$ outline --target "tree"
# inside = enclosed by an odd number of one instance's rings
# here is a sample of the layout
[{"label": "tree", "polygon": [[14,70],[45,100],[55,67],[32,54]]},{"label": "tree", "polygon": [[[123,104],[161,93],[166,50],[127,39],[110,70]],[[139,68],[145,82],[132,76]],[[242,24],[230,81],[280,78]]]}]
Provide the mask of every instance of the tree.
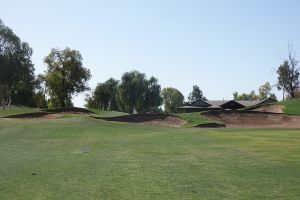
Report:
[{"label": "tree", "polygon": [[239,96],[238,92],[234,92],[233,94],[234,100],[259,100],[259,97],[260,96],[256,95],[255,91],[251,91],[249,94],[245,93],[243,93],[240,95]]},{"label": "tree", "polygon": [[188,98],[189,102],[195,101],[196,100],[200,100],[198,99],[203,100],[207,100],[207,98],[203,96],[203,93],[200,88],[196,85],[194,85],[193,88],[192,92],[190,93]]},{"label": "tree", "polygon": [[82,58],[81,54],[77,51],[69,48],[65,48],[64,50],[52,49],[49,55],[45,57],[44,61],[47,65],[48,69],[43,77],[48,92],[52,100],[58,100],[61,107],[66,107],[67,103],[71,104],[71,99],[73,94],[77,94],[84,91],[88,90],[87,82],[91,77],[90,71],[82,66]]},{"label": "tree", "polygon": [[121,78],[121,82],[117,90],[116,97],[120,110],[131,113],[136,113],[147,112],[152,108],[157,107],[161,105],[160,90],[160,84],[159,86],[158,81],[155,77],[151,77],[148,81],[145,74],[137,71],[125,72]]},{"label": "tree", "polygon": [[162,103],[162,99],[160,94],[161,92],[161,87],[158,83],[158,79],[152,76],[148,81],[148,87],[146,93],[144,105],[144,111],[146,112],[152,110],[152,111],[156,111],[159,109],[157,109]]},{"label": "tree", "polygon": [[276,100],[277,98],[275,94],[270,92],[272,91],[272,88],[269,82],[266,82],[266,83],[260,86],[259,89],[259,99],[262,100],[269,98],[275,99]]},{"label": "tree", "polygon": [[300,75],[298,66],[298,62],[295,57],[295,54],[292,47],[290,45],[289,48],[288,58],[284,60],[282,64],[278,67],[277,73],[278,75],[278,79],[277,86],[278,90],[283,90],[283,92],[287,92],[289,94],[290,98],[295,98],[296,96],[296,92],[299,87],[299,75]]},{"label": "tree", "polygon": [[34,66],[31,61],[32,52],[33,52],[29,45],[26,43],[21,41],[19,37],[13,33],[13,31],[8,27],[0,20],[0,94],[1,104],[5,110],[5,105],[9,105],[13,102],[17,102],[21,104],[26,100],[32,97],[33,84],[34,80]]},{"label": "tree", "polygon": [[110,79],[103,83],[99,83],[93,92],[92,96],[86,98],[87,103],[86,106],[90,108],[94,108],[104,110],[118,110],[118,106],[116,100],[116,93],[119,82],[119,81],[116,80],[112,78],[110,78]]},{"label": "tree", "polygon": [[184,102],[184,97],[180,91],[174,88],[168,87],[169,88],[164,88],[161,93],[163,99],[165,111],[169,113],[174,113],[176,112],[178,107],[182,106]]},{"label": "tree", "polygon": [[105,83],[106,85],[106,86],[109,91],[109,108],[107,109],[116,111],[118,110],[118,106],[116,98],[117,89],[119,85],[119,81],[113,78],[108,79]]},{"label": "tree", "polygon": [[143,103],[146,95],[147,87],[147,82],[145,74],[137,71],[130,71],[132,72],[127,72],[123,74],[120,85],[118,88],[118,102],[122,110],[126,112],[132,113],[141,112],[143,109]]},{"label": "tree", "polygon": [[267,99],[270,95],[271,90],[272,90],[271,86],[269,82],[266,82],[266,83],[260,86],[259,89],[259,97],[262,101],[262,99]]}]

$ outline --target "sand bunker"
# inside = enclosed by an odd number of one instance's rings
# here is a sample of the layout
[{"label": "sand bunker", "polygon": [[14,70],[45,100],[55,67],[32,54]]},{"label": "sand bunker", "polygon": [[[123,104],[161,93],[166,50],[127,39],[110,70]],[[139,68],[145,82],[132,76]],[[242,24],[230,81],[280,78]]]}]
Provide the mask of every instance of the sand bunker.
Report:
[{"label": "sand bunker", "polygon": [[281,114],[262,112],[249,111],[245,112],[237,111],[210,111],[203,113],[203,115],[216,120],[221,121],[225,123],[226,127],[237,128],[300,128],[300,116],[296,116]]},{"label": "sand bunker", "polygon": [[132,115],[128,115],[115,117],[109,117],[105,118],[101,117],[96,117],[90,116],[97,119],[101,119],[107,121],[123,122],[140,124],[144,124],[161,126],[172,127],[179,127],[183,126],[186,122],[185,120],[179,117],[173,115],[165,114],[136,114]]}]

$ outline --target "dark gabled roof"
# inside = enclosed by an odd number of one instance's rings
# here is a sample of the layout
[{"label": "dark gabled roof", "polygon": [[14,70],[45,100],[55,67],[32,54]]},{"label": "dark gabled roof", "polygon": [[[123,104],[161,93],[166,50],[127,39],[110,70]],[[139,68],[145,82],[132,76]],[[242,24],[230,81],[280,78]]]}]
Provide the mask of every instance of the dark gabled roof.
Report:
[{"label": "dark gabled roof", "polygon": [[200,109],[204,107],[194,106],[183,106],[181,107],[177,107],[180,109]]},{"label": "dark gabled roof", "polygon": [[236,109],[240,108],[249,107],[257,105],[261,105],[265,104],[272,103],[276,102],[276,100],[269,98],[261,101],[245,100],[238,101],[232,100],[219,100],[205,101],[201,99],[196,100],[189,103],[185,104],[186,105],[179,108],[182,109],[191,109],[208,108],[206,107],[215,108]]},{"label": "dark gabled roof", "polygon": [[240,104],[241,104],[246,107],[248,107],[256,105],[259,103],[260,103],[260,101],[252,100],[243,100],[239,101],[235,101],[238,102]]},{"label": "dark gabled roof", "polygon": [[229,101],[221,100],[210,100],[212,101],[207,101],[208,103],[212,105],[212,107],[219,107],[223,104]]},{"label": "dark gabled roof", "polygon": [[203,107],[207,107],[212,106],[212,105],[205,101],[201,99],[200,99],[193,101],[186,105],[189,106]]},{"label": "dark gabled roof", "polygon": [[257,105],[261,105],[265,104],[274,103],[278,101],[272,98],[268,98],[266,99],[261,100],[259,103],[255,104]]},{"label": "dark gabled roof", "polygon": [[247,107],[242,104],[234,100],[231,100],[226,102],[223,104],[219,106],[226,109],[237,109]]}]

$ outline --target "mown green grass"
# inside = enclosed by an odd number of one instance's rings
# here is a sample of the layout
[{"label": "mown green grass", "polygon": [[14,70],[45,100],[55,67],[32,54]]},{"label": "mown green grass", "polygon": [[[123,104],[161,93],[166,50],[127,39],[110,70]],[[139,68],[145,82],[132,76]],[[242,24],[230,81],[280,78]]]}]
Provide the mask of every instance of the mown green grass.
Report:
[{"label": "mown green grass", "polygon": [[177,113],[176,115],[182,118],[187,121],[187,125],[186,123],[185,127],[195,127],[202,124],[212,123],[223,124],[222,122],[219,122],[215,120],[208,118],[202,115],[201,112],[193,112],[189,113]]},{"label": "mown green grass", "polygon": [[284,113],[292,115],[300,115],[300,99],[296,99],[294,100],[290,100],[282,102],[279,103],[284,106]]},{"label": "mown green grass", "polygon": [[38,112],[41,110],[37,108],[29,108],[23,107],[25,108],[21,107],[23,108],[16,108],[8,109],[8,108],[4,110],[0,110],[0,118],[3,117],[9,116],[11,115],[15,115],[29,113]]},{"label": "mown green grass", "polygon": [[260,129],[220,129],[170,128],[112,123],[83,116],[50,120],[34,120],[0,119],[0,199],[10,200],[55,199],[186,199],[299,199],[300,193],[300,130]]},{"label": "mown green grass", "polygon": [[115,117],[117,116],[128,115],[128,113],[121,112],[115,111],[108,111],[96,109],[88,109],[93,112],[97,115],[103,117]]}]

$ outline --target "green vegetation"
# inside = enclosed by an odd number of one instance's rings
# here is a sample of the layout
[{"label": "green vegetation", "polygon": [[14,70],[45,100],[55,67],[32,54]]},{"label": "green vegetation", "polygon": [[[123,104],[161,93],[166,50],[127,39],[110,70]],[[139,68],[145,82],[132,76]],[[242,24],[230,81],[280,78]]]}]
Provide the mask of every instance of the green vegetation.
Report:
[{"label": "green vegetation", "polygon": [[[297,199],[300,195],[300,139],[299,130],[271,129],[258,130],[222,129],[171,128],[112,123],[90,118],[86,115],[75,115],[71,118],[62,118],[54,120],[30,120],[0,119],[0,199],[28,200],[35,199],[179,199]],[[193,119],[194,114],[188,115],[178,114],[184,117]],[[108,114],[106,111],[97,114]]]},{"label": "green vegetation", "polygon": [[2,110],[0,110],[0,118],[9,116],[11,115],[15,115],[29,113],[38,112],[42,110],[36,108],[32,108],[20,107],[21,108],[17,108]]},{"label": "green vegetation", "polygon": [[284,106],[284,113],[292,115],[300,115],[300,101],[299,99],[295,99],[293,100],[289,100],[284,102],[280,102],[280,104]]},{"label": "green vegetation", "polygon": [[190,113],[177,113],[176,116],[178,116],[182,118],[188,122],[185,126],[186,127],[195,127],[202,124],[212,123],[223,124],[222,122],[219,122],[208,118],[200,114],[202,113],[199,112],[194,112]]},{"label": "green vegetation", "polygon": [[128,113],[126,113],[115,111],[108,111],[96,109],[88,109],[93,112],[97,115],[103,117],[113,117],[117,116],[128,115]]}]

